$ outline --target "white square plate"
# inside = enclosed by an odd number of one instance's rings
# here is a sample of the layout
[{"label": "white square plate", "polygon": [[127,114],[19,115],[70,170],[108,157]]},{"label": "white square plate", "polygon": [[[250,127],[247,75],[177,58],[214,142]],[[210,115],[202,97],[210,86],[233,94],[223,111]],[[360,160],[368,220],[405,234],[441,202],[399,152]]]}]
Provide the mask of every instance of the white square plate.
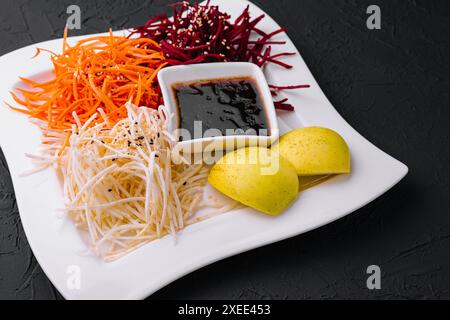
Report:
[{"label": "white square plate", "polygon": [[[41,132],[23,116],[4,107],[0,108],[0,144],[6,157],[13,182],[21,218],[30,246],[45,273],[66,299],[93,299],[97,298],[122,299],[144,298],[174,280],[203,266],[236,254],[306,232],[338,219],[358,209],[387,191],[404,177],[408,170],[406,166],[377,148],[355,131],[337,112],[324,95],[300,55],[298,54],[283,60],[295,67],[290,71],[275,65],[268,66],[265,71],[268,82],[279,85],[310,84],[311,88],[284,94],[296,108],[295,112],[278,114],[281,133],[298,127],[314,125],[328,127],[340,133],[348,143],[352,156],[352,173],[347,176],[340,176],[300,194],[295,203],[281,216],[274,218],[246,209],[237,210],[191,226],[180,233],[175,244],[172,237],[166,237],[148,244],[112,263],[106,263],[95,257],[79,254],[87,248],[73,224],[58,213],[64,204],[61,184],[54,170],[50,169],[28,177],[18,176],[33,167],[31,161],[25,157],[25,153],[38,153]],[[9,91],[19,85],[19,76],[41,79],[49,77],[51,68],[50,60],[44,53],[31,61],[37,47],[60,52],[62,43],[61,38],[29,46],[0,57],[0,99],[10,101]],[[243,0],[212,0],[235,18],[248,4],[253,18],[263,13],[258,7]],[[279,29],[278,25],[268,16],[260,23],[260,28],[265,31]],[[287,44],[278,50],[297,52],[294,45],[284,33],[277,35],[277,40],[286,40]],[[81,281],[79,290],[70,285],[70,274],[80,271]],[[87,36],[70,38],[72,43]]]}]

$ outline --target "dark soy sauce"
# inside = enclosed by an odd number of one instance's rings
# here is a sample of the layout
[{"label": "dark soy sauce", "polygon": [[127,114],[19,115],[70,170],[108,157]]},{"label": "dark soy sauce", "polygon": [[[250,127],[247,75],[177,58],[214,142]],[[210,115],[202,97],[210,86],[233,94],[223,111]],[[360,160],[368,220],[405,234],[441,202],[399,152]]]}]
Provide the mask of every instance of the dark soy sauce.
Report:
[{"label": "dark soy sauce", "polygon": [[[179,113],[178,124],[180,128],[187,129],[193,138],[194,130],[194,121],[202,121],[202,134],[209,129],[219,129],[222,135],[226,135],[226,129],[243,129],[237,134],[258,135],[270,135],[266,111],[261,96],[254,79],[250,77],[245,78],[229,78],[176,84],[173,86]],[[243,133],[251,128],[253,132]],[[262,133],[258,131],[264,129]]]}]

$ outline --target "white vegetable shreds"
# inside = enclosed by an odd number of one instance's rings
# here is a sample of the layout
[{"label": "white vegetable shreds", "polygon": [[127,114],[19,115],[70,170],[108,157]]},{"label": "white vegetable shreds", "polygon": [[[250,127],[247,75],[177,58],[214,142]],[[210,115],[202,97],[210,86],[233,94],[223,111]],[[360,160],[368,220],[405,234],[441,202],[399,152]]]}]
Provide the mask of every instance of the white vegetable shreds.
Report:
[{"label": "white vegetable shreds", "polygon": [[[64,179],[64,191],[66,202],[66,212],[75,222],[77,226],[87,230],[91,243],[91,249],[106,260],[114,260],[144,244],[168,234],[174,234],[194,221],[193,216],[201,204],[209,169],[200,164],[195,165],[175,164],[171,161],[171,151],[175,142],[167,131],[169,120],[162,109],[158,111],[144,107],[138,108],[128,105],[128,118],[122,120],[112,127],[108,127],[106,119],[98,124],[73,127],[68,146],[64,151],[61,159],[64,164],[60,166]],[[94,116],[89,123],[99,120]]]}]

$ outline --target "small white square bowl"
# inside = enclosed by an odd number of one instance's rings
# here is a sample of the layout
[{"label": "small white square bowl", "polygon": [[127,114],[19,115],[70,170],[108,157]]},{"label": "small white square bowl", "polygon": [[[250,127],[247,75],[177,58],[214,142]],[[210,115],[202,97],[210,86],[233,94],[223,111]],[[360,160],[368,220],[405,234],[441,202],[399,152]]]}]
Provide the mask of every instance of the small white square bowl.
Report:
[{"label": "small white square bowl", "polygon": [[241,135],[210,137],[182,141],[177,144],[176,149],[185,153],[194,153],[201,152],[207,149],[209,151],[230,150],[252,146],[261,146],[268,147],[274,142],[278,140],[279,132],[276,113],[271,93],[263,72],[258,66],[252,63],[240,62],[226,62],[222,63],[210,63],[176,66],[164,68],[158,73],[158,79],[167,112],[174,114],[173,120],[169,129],[172,132],[178,128],[179,111],[175,94],[173,87],[176,84],[219,79],[248,77],[254,79],[264,107],[266,112],[269,129],[269,136],[245,135]]}]

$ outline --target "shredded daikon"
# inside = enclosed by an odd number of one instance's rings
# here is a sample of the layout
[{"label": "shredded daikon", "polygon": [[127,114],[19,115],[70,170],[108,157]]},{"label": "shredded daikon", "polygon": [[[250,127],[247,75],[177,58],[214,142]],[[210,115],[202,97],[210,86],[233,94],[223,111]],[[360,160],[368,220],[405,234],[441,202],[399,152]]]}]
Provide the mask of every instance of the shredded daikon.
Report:
[{"label": "shredded daikon", "polygon": [[[148,242],[170,234],[174,235],[186,226],[197,221],[193,216],[202,204],[203,191],[207,180],[208,168],[203,165],[174,164],[171,160],[171,151],[175,141],[167,130],[170,120],[162,108],[156,110],[128,105],[128,117],[120,121],[112,127],[108,127],[108,122],[104,120],[94,125],[73,125],[69,145],[61,156],[64,165],[60,166],[64,180],[64,193],[66,201],[66,212],[75,222],[77,226],[88,232],[92,251],[101,256],[106,260],[114,260]],[[98,120],[94,115],[90,122]]]},{"label": "shredded daikon", "polygon": [[129,102],[126,106],[128,116],[112,126],[101,108],[82,125],[76,113],[72,113],[75,123],[70,130],[64,130],[49,128],[47,122],[35,119],[31,119],[42,130],[42,143],[39,155],[26,154],[37,167],[21,175],[28,175],[52,167],[56,168],[62,175],[65,201],[65,212],[88,237],[90,251],[108,261],[113,261],[149,242],[168,235],[174,235],[187,226],[238,208],[238,204],[230,199],[224,200],[208,193],[205,188],[210,168],[203,164],[193,164],[179,154],[175,153],[175,140],[168,130],[170,119],[162,106],[157,110],[144,107],[138,108]]}]

